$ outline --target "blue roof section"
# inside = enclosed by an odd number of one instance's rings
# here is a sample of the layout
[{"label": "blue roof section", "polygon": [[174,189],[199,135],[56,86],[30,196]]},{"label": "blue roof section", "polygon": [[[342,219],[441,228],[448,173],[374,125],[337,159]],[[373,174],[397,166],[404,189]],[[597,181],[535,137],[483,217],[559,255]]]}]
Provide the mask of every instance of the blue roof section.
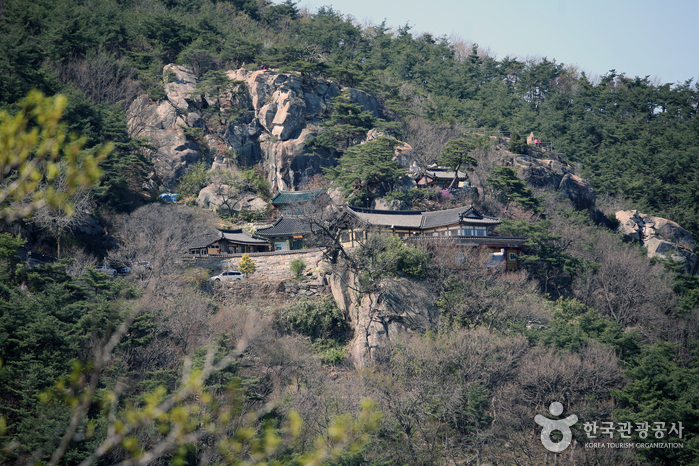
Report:
[{"label": "blue roof section", "polygon": [[164,193],[159,195],[160,199],[164,201],[165,202],[177,202],[178,200],[179,194],[175,193]]},{"label": "blue roof section", "polygon": [[277,192],[270,202],[272,205],[278,205],[298,203],[312,201],[318,198],[321,194],[325,193],[323,188],[301,191],[289,191],[281,190]]}]

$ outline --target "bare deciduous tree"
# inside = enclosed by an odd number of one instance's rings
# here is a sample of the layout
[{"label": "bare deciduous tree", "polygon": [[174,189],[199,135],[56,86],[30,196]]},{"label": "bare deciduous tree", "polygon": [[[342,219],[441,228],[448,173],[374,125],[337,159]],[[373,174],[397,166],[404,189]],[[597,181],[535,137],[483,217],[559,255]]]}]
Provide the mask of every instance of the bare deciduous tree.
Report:
[{"label": "bare deciduous tree", "polygon": [[103,50],[94,53],[90,53],[84,58],[74,58],[58,65],[59,78],[65,83],[70,82],[74,83],[92,103],[109,105],[120,103],[125,107],[141,92],[140,85],[136,79],[135,70],[128,65],[124,59],[118,59]]},{"label": "bare deciduous tree", "polygon": [[622,244],[617,237],[604,231],[591,229],[585,242],[586,246],[583,252],[583,257],[589,260],[592,265],[587,267],[583,273],[578,274],[574,282],[573,293],[582,302],[595,308],[601,313],[610,317],[623,325],[641,324],[655,332],[667,327],[668,314],[674,309],[675,299],[670,278],[660,264],[652,264],[642,254],[640,248],[634,245]]},{"label": "bare deciduous tree", "polygon": [[[61,240],[66,234],[72,230],[88,223],[92,212],[92,192],[88,189],[80,189],[72,196],[73,208],[73,213],[69,214],[60,206],[45,205],[35,211],[31,221],[39,228],[47,231],[56,239],[57,245],[57,258],[61,258]],[[64,190],[66,186],[65,175],[55,182],[57,190]]]},{"label": "bare deciduous tree", "polygon": [[421,162],[425,167],[439,160],[441,150],[448,141],[457,138],[461,135],[461,131],[447,124],[441,123],[437,123],[421,118],[413,118],[405,121],[405,139],[420,156]]},{"label": "bare deciduous tree", "polygon": [[[130,266],[133,272],[142,282],[144,286],[155,285],[172,272],[181,268],[180,257],[187,252],[188,247],[201,246],[209,240],[217,238],[217,218],[212,212],[177,205],[149,204],[122,218],[116,228],[115,235],[119,240],[119,246],[108,255],[110,261]],[[166,283],[160,283],[161,288]]]},{"label": "bare deciduous tree", "polygon": [[87,269],[99,265],[97,257],[78,247],[68,247],[66,253],[66,255],[72,259],[68,266],[66,268],[66,272],[73,277],[81,277]]}]

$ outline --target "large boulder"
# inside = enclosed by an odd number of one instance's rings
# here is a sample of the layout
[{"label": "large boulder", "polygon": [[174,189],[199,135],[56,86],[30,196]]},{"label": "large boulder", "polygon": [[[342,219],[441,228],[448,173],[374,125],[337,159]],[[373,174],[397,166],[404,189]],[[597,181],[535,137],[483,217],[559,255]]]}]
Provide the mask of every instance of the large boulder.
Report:
[{"label": "large boulder", "polygon": [[235,193],[235,189],[226,185],[212,184],[202,189],[197,198],[197,205],[203,208],[215,210],[224,206],[224,209],[229,209],[234,212],[247,211],[255,211],[264,209],[269,205],[266,201],[254,193],[249,192]]},{"label": "large boulder", "polygon": [[531,185],[537,187],[558,189],[562,180],[566,174],[572,173],[571,167],[557,160],[549,159],[539,159],[535,157],[521,155],[516,157],[515,161],[517,165],[518,176]]},{"label": "large boulder", "polygon": [[331,289],[336,302],[348,318],[354,333],[349,352],[350,359],[357,369],[370,365],[387,357],[393,345],[401,334],[417,332],[423,333],[435,328],[438,318],[438,311],[434,305],[436,298],[422,281],[405,278],[386,279],[379,285],[379,291],[362,295],[355,292],[350,284],[355,278],[352,273],[346,271],[333,273],[330,280]]},{"label": "large boulder", "polygon": [[561,194],[565,197],[571,200],[574,206],[578,210],[591,209],[595,207],[596,197],[596,192],[589,182],[573,174],[567,173],[562,178],[558,188]]},{"label": "large boulder", "polygon": [[516,156],[515,161],[518,176],[530,185],[541,188],[547,188],[557,190],[565,197],[569,199],[577,210],[595,209],[596,191],[589,182],[573,174],[573,169],[558,154],[546,153],[550,158],[542,159],[533,156],[521,155]]},{"label": "large boulder", "polygon": [[372,208],[378,210],[388,210],[395,211],[404,210],[408,210],[407,205],[402,201],[397,199],[393,199],[389,201],[383,198],[375,198],[372,204]]},{"label": "large boulder", "polygon": [[629,239],[633,239],[646,243],[650,238],[655,237],[673,243],[678,247],[693,251],[695,250],[696,244],[690,233],[675,222],[663,218],[641,213],[636,210],[630,211],[619,211],[614,214],[619,222],[618,231],[624,234]]},{"label": "large boulder", "polygon": [[183,128],[193,127],[205,131],[205,125],[198,112],[201,99],[195,96],[196,80],[190,68],[184,66],[166,65],[163,71],[165,79],[171,81],[165,83],[166,98],[154,103],[145,94],[136,98],[129,108],[127,114],[127,127],[131,137],[147,139],[154,150],[148,150],[146,154],[153,163],[157,181],[170,188],[190,165],[201,160],[202,155],[200,146],[185,137]]},{"label": "large boulder", "polygon": [[201,104],[201,98],[196,95],[196,81],[192,68],[170,64],[165,66],[163,71],[166,82],[164,86],[168,101],[177,109],[181,109],[185,111],[190,108],[190,104],[197,106]]},{"label": "large boulder", "polygon": [[698,273],[698,258],[694,252],[696,244],[690,233],[675,222],[660,217],[656,217],[633,210],[634,211],[619,211],[614,214],[619,223],[617,231],[623,235],[626,240],[638,241],[645,247],[648,252],[649,257],[664,258],[669,258],[683,264],[686,273],[693,274]]},{"label": "large boulder", "polygon": [[155,150],[148,150],[146,154],[153,163],[156,176],[160,183],[170,186],[187,170],[188,166],[200,160],[202,155],[199,146],[185,138],[183,128],[188,126],[186,114],[182,114],[168,99],[155,103],[151,102],[146,94],[136,98],[129,108],[127,116],[127,123],[130,135],[135,138],[146,138]]}]

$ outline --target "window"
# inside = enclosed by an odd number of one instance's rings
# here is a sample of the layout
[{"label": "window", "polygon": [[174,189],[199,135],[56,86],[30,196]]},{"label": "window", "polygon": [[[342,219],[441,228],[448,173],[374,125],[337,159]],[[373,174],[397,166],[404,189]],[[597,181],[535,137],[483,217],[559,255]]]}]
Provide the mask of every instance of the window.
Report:
[{"label": "window", "polygon": [[463,236],[474,236],[487,237],[487,227],[477,226],[462,226],[459,233]]},{"label": "window", "polygon": [[516,253],[512,252],[510,252],[509,255],[509,261],[513,261],[513,262],[517,260],[517,256]]},{"label": "window", "polygon": [[349,242],[349,234],[348,232],[345,232],[341,233],[340,241],[345,243],[348,242]]}]

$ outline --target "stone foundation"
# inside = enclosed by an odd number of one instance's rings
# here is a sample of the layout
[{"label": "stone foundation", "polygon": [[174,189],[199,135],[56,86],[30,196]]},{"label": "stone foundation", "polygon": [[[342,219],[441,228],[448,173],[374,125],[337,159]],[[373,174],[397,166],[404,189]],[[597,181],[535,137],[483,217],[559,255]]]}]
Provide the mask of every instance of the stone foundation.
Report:
[{"label": "stone foundation", "polygon": [[[320,272],[324,270],[324,265],[322,261],[322,251],[318,249],[308,249],[310,250],[287,251],[256,253],[248,253],[257,268],[254,274],[250,275],[249,280],[261,280],[280,281],[293,278],[291,272],[291,261],[301,258],[306,264],[305,275],[312,272],[314,276],[318,276]],[[212,267],[216,273],[227,270],[237,270],[243,254],[231,254],[218,256],[198,257],[194,260],[197,267]]]}]

